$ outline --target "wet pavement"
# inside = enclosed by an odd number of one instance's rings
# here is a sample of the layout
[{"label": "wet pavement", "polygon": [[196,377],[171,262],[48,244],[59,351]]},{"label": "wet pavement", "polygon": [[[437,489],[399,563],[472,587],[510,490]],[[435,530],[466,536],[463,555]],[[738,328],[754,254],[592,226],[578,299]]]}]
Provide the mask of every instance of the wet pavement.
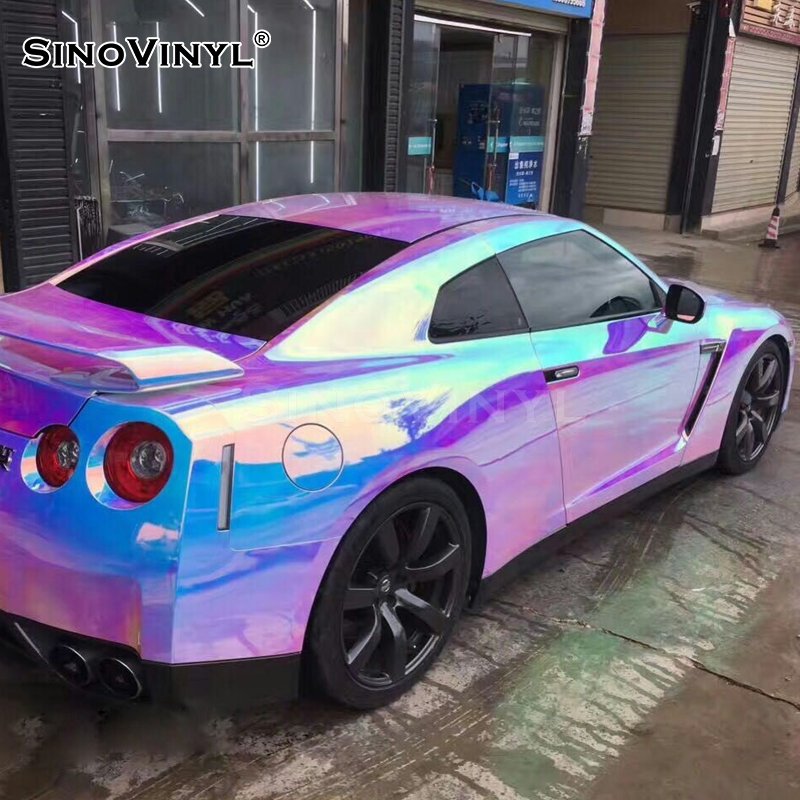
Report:
[{"label": "wet pavement", "polygon": [[[659,495],[645,506],[585,535],[514,583],[483,610],[464,618],[450,647],[418,687],[387,710],[358,715],[312,700],[220,717],[199,710],[189,713],[147,708],[104,708],[70,695],[47,676],[6,658],[0,662],[0,796],[8,798],[157,800],[265,800],[273,798],[354,798],[595,800],[800,798],[800,423],[799,394],[757,471],[731,479],[711,473]],[[785,240],[779,252],[661,234],[610,230],[662,274],[684,277],[777,305],[800,327],[800,237]]]}]

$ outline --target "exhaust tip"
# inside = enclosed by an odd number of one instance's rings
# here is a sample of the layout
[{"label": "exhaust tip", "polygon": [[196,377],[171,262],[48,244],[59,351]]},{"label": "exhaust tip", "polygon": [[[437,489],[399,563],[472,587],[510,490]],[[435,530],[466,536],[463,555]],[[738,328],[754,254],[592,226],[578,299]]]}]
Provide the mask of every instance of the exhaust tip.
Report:
[{"label": "exhaust tip", "polygon": [[49,661],[54,670],[68,683],[81,688],[85,687],[91,682],[92,676],[91,669],[87,660],[80,652],[71,646],[62,643],[55,646],[51,652]]},{"label": "exhaust tip", "polygon": [[110,693],[119,698],[127,700],[136,700],[142,693],[142,685],[134,669],[119,658],[103,658],[98,665],[98,676],[101,683]]}]

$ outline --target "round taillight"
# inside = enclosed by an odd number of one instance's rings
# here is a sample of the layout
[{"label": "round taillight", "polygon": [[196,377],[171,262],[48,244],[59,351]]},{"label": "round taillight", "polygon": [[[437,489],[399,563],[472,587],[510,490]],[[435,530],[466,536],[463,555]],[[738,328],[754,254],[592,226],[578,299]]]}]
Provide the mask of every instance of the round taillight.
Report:
[{"label": "round taillight", "polygon": [[173,449],[166,435],[159,428],[147,423],[131,423],[122,426],[112,437],[106,450],[104,461],[105,476],[111,489],[120,497],[131,502],[144,503],[156,497],[165,486],[171,473],[173,462]]},{"label": "round taillight", "polygon": [[45,429],[40,438],[36,454],[36,463],[39,474],[46,484],[55,488],[60,487],[67,483],[74,473],[79,460],[80,450],[78,439],[72,430],[66,426],[56,425]]}]

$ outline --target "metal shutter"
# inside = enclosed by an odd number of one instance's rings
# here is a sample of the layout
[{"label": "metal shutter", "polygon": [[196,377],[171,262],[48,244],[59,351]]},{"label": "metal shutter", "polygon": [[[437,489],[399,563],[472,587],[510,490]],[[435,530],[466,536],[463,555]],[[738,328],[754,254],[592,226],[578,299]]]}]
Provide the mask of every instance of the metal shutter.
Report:
[{"label": "metal shutter", "polygon": [[787,189],[787,200],[800,191],[800,120],[798,120],[792,153],[792,158],[790,164],[790,171]]},{"label": "metal shutter", "polygon": [[776,199],[789,123],[798,61],[798,48],[741,36],[736,45],[725,127],[721,149],[712,212],[719,212],[772,204]]},{"label": "metal shutter", "polygon": [[12,200],[9,235],[13,238],[12,249],[16,254],[16,265],[6,265],[6,276],[11,272],[8,288],[23,288],[50,277],[74,262],[73,237],[67,164],[67,153],[61,75],[58,69],[31,69],[22,66],[22,43],[27,37],[36,35],[58,40],[57,9],[55,0],[4,0],[0,5],[0,78],[2,82],[3,113],[0,123],[4,125],[10,177]]},{"label": "metal shutter", "polygon": [[666,213],[668,190],[679,110],[687,47],[687,35],[622,35],[605,37],[598,82],[593,136],[590,146],[590,160],[586,202],[591,205],[659,213]]}]

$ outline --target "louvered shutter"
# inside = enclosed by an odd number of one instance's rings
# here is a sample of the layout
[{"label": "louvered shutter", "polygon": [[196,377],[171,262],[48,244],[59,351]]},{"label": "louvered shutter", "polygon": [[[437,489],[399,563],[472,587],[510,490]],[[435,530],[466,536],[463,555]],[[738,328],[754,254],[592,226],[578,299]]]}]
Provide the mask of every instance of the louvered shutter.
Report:
[{"label": "louvered shutter", "polygon": [[4,125],[11,187],[10,229],[3,233],[12,238],[17,263],[11,266],[17,278],[9,288],[23,288],[46,279],[73,263],[75,257],[67,165],[67,153],[61,73],[56,69],[31,69],[22,66],[22,43],[28,37],[35,35],[58,39],[57,3],[38,0],[4,0],[0,5],[0,77],[2,81],[3,116],[0,122]]},{"label": "louvered shutter", "polygon": [[772,204],[776,200],[789,124],[799,56],[797,48],[741,35],[736,44],[725,126],[720,155],[713,206],[713,213]]},{"label": "louvered shutter", "polygon": [[687,44],[686,35],[619,35],[605,37],[599,75],[587,190],[587,204],[592,205],[665,214],[679,112]]}]

